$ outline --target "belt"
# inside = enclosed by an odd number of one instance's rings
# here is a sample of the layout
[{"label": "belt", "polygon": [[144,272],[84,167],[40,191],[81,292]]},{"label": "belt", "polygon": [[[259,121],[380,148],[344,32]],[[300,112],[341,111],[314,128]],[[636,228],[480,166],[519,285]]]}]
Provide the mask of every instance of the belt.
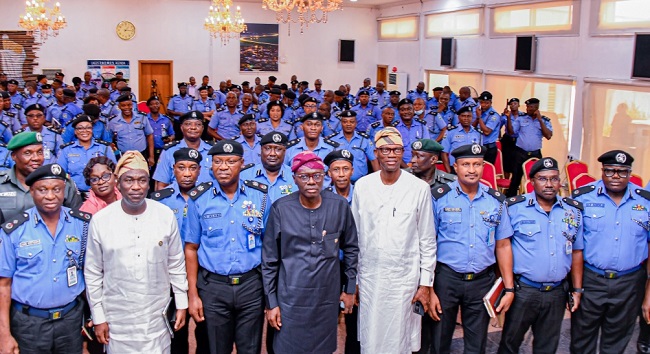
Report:
[{"label": "belt", "polygon": [[550,291],[554,289],[563,284],[564,280],[563,280],[556,282],[536,282],[529,279],[523,276],[519,275],[518,277],[517,275],[517,280],[525,284],[534,288],[537,288],[539,291],[546,292]]},{"label": "belt", "polygon": [[527,151],[519,147],[516,147],[527,156],[529,156],[541,154],[541,150],[540,149],[532,151]]},{"label": "belt", "polygon": [[628,274],[635,272],[641,268],[641,265],[636,266],[627,270],[622,271],[602,270],[588,263],[584,263],[584,267],[588,269],[602,277],[609,279],[615,279]]},{"label": "belt", "polygon": [[449,270],[450,271],[455,275],[462,280],[467,281],[471,281],[476,280],[490,273],[493,269],[493,265],[488,266],[487,268],[479,272],[475,273],[460,273],[455,271],[450,267],[447,265],[443,263],[438,262],[437,264],[440,268]]},{"label": "belt", "polygon": [[48,309],[40,309],[28,306],[14,301],[13,305],[16,310],[30,316],[42,318],[52,320],[57,320],[61,319],[73,309],[79,302],[78,298],[63,307]]},{"label": "belt", "polygon": [[484,145],[487,149],[496,147],[498,145],[495,143],[487,143],[489,144],[484,144]]},{"label": "belt", "polygon": [[247,272],[242,274],[227,275],[227,276],[218,274],[205,270],[205,275],[203,276],[207,279],[214,280],[218,282],[225,283],[232,285],[240,285],[245,281],[258,275],[262,273],[259,266]]}]

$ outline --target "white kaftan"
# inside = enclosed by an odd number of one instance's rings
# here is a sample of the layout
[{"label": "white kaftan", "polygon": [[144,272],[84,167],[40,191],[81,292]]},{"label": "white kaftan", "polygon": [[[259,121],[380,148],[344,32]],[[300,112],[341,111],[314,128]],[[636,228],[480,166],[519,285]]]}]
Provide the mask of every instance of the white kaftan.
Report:
[{"label": "white kaftan", "polygon": [[427,183],[404,171],[393,185],[384,185],[378,171],[360,179],[355,184],[352,209],[358,231],[359,247],[358,281],[360,294],[359,317],[359,337],[361,345],[361,352],[374,354],[385,353],[396,354],[409,353],[420,350],[421,317],[413,312],[411,303],[419,285],[432,286],[436,257],[436,240],[430,188]]},{"label": "white kaftan", "polygon": [[147,207],[143,214],[137,216],[126,214],[123,210],[120,202],[110,204],[93,216],[90,225],[84,273],[87,287],[87,294],[94,324],[108,322],[110,339],[107,348],[107,353],[169,353],[171,339],[162,316],[162,312],[169,298],[171,284],[175,297],[175,302],[178,309],[186,309],[188,305],[185,261],[177,221],[171,209],[161,203],[146,199]]}]

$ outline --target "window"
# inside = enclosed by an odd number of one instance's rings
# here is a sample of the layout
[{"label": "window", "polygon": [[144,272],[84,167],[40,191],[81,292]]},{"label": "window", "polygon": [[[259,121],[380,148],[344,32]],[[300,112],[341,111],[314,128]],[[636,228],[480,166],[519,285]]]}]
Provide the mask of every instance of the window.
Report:
[{"label": "window", "polygon": [[418,16],[413,16],[411,17],[407,17],[384,19],[378,20],[378,24],[379,40],[418,40]]},{"label": "window", "polygon": [[619,33],[623,32],[631,33],[638,29],[646,29],[650,28],[650,1],[644,0],[599,0],[599,4],[596,3],[592,5],[595,11],[592,11],[592,25],[595,21],[595,29],[592,28],[592,33]]},{"label": "window", "polygon": [[635,160],[633,164],[634,173],[642,176],[646,182],[650,176],[650,87],[609,84],[591,83],[586,86],[588,94],[584,107],[583,122],[583,140],[581,157],[590,167],[590,174],[595,177],[600,178],[600,164],[596,159],[604,152],[615,149],[625,150],[634,156]]},{"label": "window", "polygon": [[578,2],[571,0],[565,0],[563,1],[539,2],[522,5],[495,7],[491,9],[491,34],[494,36],[503,36],[521,34],[553,34],[557,35],[568,34],[577,34],[579,25],[579,6]]},{"label": "window", "polygon": [[426,16],[426,38],[434,37],[469,35],[480,35],[482,32],[482,8],[476,8],[467,10],[439,13],[431,14]]},{"label": "window", "polygon": [[520,111],[525,112],[526,106],[524,102],[533,96],[540,100],[540,112],[550,119],[553,129],[553,135],[551,140],[543,139],[542,155],[554,157],[560,162],[565,161],[568,153],[569,128],[572,124],[575,90],[575,82],[571,80],[546,79],[534,77],[523,77],[490,74],[486,76],[486,90],[493,94],[493,108],[500,113],[504,111],[507,99],[516,97],[520,99]]},{"label": "window", "polygon": [[460,87],[467,86],[474,87],[477,91],[482,85],[482,74],[477,72],[461,72],[431,71],[427,71],[427,83],[429,91],[429,96],[432,96],[432,89],[438,86],[442,87],[446,86],[450,86],[455,93],[457,94]]}]

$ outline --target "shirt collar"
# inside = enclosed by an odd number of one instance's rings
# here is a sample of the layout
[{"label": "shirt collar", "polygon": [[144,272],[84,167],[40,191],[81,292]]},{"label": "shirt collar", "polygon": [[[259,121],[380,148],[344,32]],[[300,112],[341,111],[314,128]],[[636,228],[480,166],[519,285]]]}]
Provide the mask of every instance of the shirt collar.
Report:
[{"label": "shirt collar", "polygon": [[[604,195],[608,197],[609,199],[609,195],[607,195],[606,188],[603,181],[599,180],[596,184],[596,191],[598,195]],[[632,190],[629,186],[629,182],[627,188],[626,186],[626,191],[621,201],[621,204],[625,202],[628,199],[635,199],[637,198],[633,192],[632,194]]]},{"label": "shirt collar", "polygon": [[[470,199],[468,198],[467,193],[463,192],[460,186],[458,181],[457,180],[449,184],[450,186],[451,187],[455,197],[458,197],[462,195],[467,196],[468,201]],[[482,197],[484,193],[484,189],[488,188],[479,182],[479,187],[475,197],[474,200],[475,200]]]},{"label": "shirt collar", "polygon": [[[244,185],[242,180],[239,180],[238,184],[239,186],[233,198],[233,201],[238,199],[239,195],[241,194],[246,195],[247,193],[247,187]],[[221,195],[227,200],[229,200],[225,193],[223,193],[223,192],[220,185],[217,181],[214,181],[213,188],[213,196]]]},{"label": "shirt collar", "polygon": [[[34,226],[37,226],[42,220],[41,216],[36,207],[32,207],[30,211],[30,218],[32,221]],[[66,222],[70,222],[70,218],[68,214],[66,212],[63,207],[61,207],[59,220],[65,220]]]}]

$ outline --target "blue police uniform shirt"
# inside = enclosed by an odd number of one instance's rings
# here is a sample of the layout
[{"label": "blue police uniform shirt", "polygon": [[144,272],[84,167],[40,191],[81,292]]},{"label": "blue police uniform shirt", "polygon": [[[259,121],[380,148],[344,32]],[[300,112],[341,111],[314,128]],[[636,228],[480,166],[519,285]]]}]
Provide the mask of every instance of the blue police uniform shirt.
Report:
[{"label": "blue police uniform shirt", "polygon": [[17,131],[22,129],[22,126],[28,124],[22,110],[12,105],[8,110],[2,110],[0,113],[0,119],[9,125],[12,131]]},{"label": "blue police uniform shirt", "polygon": [[415,141],[419,139],[431,139],[430,133],[425,124],[421,121],[417,119],[412,119],[412,123],[410,127],[408,127],[401,121],[394,127],[400,132],[402,139],[404,147],[403,160],[405,163],[409,163],[412,157],[412,153],[411,144]]},{"label": "blue police uniform shirt", "polygon": [[86,184],[83,172],[88,162],[92,158],[102,156],[106,156],[115,163],[117,162],[111,147],[107,144],[98,142],[93,139],[87,149],[81,145],[76,141],[62,148],[58,155],[57,162],[70,176],[80,191],[86,192],[90,190],[90,186]]},{"label": "blue police uniform shirt", "polygon": [[268,188],[269,203],[273,203],[280,198],[290,194],[298,190],[297,186],[295,185],[290,167],[283,164],[274,182],[271,182],[266,171],[261,163],[242,171],[240,175],[240,180],[248,180],[255,181],[266,184]]},{"label": "blue police uniform shirt", "polygon": [[[93,133],[93,138],[96,139],[110,142],[112,141],[112,137],[105,123],[99,120],[94,122],[92,127]],[[62,136],[63,143],[66,144],[78,140],[74,133],[74,129],[69,122],[63,131]]]},{"label": "blue police uniform shirt", "polygon": [[431,110],[437,110],[439,104],[438,100],[434,97],[430,97],[425,103],[427,108]]},{"label": "blue police uniform shirt", "polygon": [[469,131],[466,132],[462,126],[458,126],[457,128],[448,131],[443,139],[442,138],[441,144],[443,147],[443,151],[449,154],[449,161],[450,167],[455,162],[455,158],[451,155],[451,151],[463,145],[476,144],[482,145],[482,134],[477,131],[474,127],[470,126]]},{"label": "blue police uniform shirt", "polygon": [[381,120],[381,110],[376,106],[370,103],[363,107],[362,108],[361,104],[356,105],[351,108],[351,111],[354,111],[357,115],[357,131],[365,132],[369,125],[377,121]]},{"label": "blue police uniform shirt", "polygon": [[492,106],[490,109],[482,113],[481,117],[484,123],[488,128],[492,129],[492,132],[488,135],[484,136],[483,141],[483,145],[495,143],[499,138],[499,134],[501,127],[501,117],[498,112],[496,112]]},{"label": "blue police uniform shirt", "polygon": [[40,93],[36,93],[32,95],[27,95],[27,97],[23,101],[24,108],[28,107],[34,104],[39,104],[45,107],[47,107],[48,103],[46,98],[41,94]]},{"label": "blue police uniform shirt", "polygon": [[514,233],[511,239],[514,264],[514,274],[520,275],[535,282],[557,282],[563,280],[571,269],[572,261],[572,251],[584,249],[581,211],[558,197],[549,214],[544,211],[537,202],[535,192],[518,197],[526,200],[508,206],[508,212]]},{"label": "blue police uniform shirt", "polygon": [[[352,184],[350,184],[350,189],[347,197],[343,197],[349,202],[347,203],[351,206],[354,190],[354,185]],[[339,194],[336,189],[336,187],[332,185],[333,186],[328,187],[328,191],[329,190],[335,194],[339,195]],[[341,252],[340,257],[341,259],[342,254],[342,250],[339,252]]]},{"label": "blue police uniform shirt", "polygon": [[79,263],[79,256],[81,249],[84,222],[70,215],[70,209],[62,207],[54,236],[52,235],[35,207],[27,209],[23,214],[28,218],[22,224],[12,227],[10,234],[6,233],[7,224],[0,232],[0,277],[12,278],[11,291],[12,300],[38,309],[50,309],[64,306],[75,300],[83,291],[85,287],[83,272],[79,267],[76,271],[77,284],[68,287],[67,276],[67,268]]},{"label": "blue police uniform shirt", "polygon": [[120,114],[121,113],[118,107],[115,103],[116,102],[108,101],[107,102],[101,105],[100,106],[100,118],[103,122],[108,123],[110,119]]},{"label": "blue police uniform shirt", "polygon": [[74,102],[70,102],[66,104],[65,104],[62,110],[61,111],[61,116],[60,123],[63,127],[64,126],[69,122],[73,120],[77,115],[82,114],[84,113],[82,109],[77,106]]},{"label": "blue police uniform shirt", "polygon": [[584,262],[602,270],[624,271],[635,267],[642,263],[648,256],[648,242],[650,242],[650,226],[649,219],[650,201],[639,195],[636,191],[642,188],[630,182],[623,198],[618,207],[606,192],[604,183],[600,180],[589,186],[592,191],[574,197],[574,199],[582,203],[584,207],[583,217],[584,227]]},{"label": "blue police uniform shirt", "polygon": [[407,95],[406,98],[409,99],[414,102],[417,98],[422,98],[426,104],[429,98],[428,97],[428,92],[423,90],[424,91],[419,92],[416,90],[409,90]]},{"label": "blue police uniform shirt", "polygon": [[488,187],[479,183],[479,189],[473,200],[469,199],[468,195],[462,191],[457,181],[448,183],[450,191],[440,198],[433,202],[437,239],[437,260],[445,264],[457,272],[464,273],[477,273],[496,263],[495,254],[495,242],[512,236],[513,231],[505,205],[488,193]]},{"label": "blue police uniform shirt", "polygon": [[[261,253],[264,230],[271,204],[267,194],[246,185],[243,181],[239,181],[239,187],[231,200],[224,192],[216,181],[207,190],[195,199],[189,197],[187,218],[183,224],[183,232],[186,242],[199,244],[198,255],[198,262],[200,266],[211,272],[222,275],[243,274],[261,265]],[[207,188],[204,184],[195,188]]]},{"label": "blue police uniform shirt", "polygon": [[154,120],[151,115],[151,113],[148,113],[147,116],[149,123],[153,129],[154,139],[154,149],[162,149],[166,143],[163,141],[163,137],[171,136],[175,134],[173,127],[173,123],[169,117],[163,114],[159,114],[158,119]]},{"label": "blue police uniform shirt", "polygon": [[89,95],[89,90],[93,88],[97,88],[95,82],[91,81],[87,84],[84,82],[83,81],[80,85],[80,89],[78,93],[81,92],[82,94],[81,98],[83,99]]},{"label": "blue police uniform shirt", "polygon": [[[301,141],[295,145],[292,146],[287,149],[284,162],[286,166],[291,166],[292,159],[299,153],[305,151],[309,151],[309,148],[307,147],[304,139],[301,139]],[[315,149],[311,150],[311,151],[324,160],[327,155],[336,148],[330,144],[326,143],[323,138],[319,138],[319,142]]]},{"label": "blue police uniform shirt", "polygon": [[384,92],[380,93],[377,90],[372,96],[371,94],[370,99],[376,101],[376,104],[378,107],[382,107],[389,103],[390,99],[390,94],[386,91],[382,91]]},{"label": "blue police uniform shirt", "polygon": [[[507,121],[507,117],[505,114],[501,116],[501,125],[507,127]],[[517,118],[513,119],[512,118],[513,126],[513,131],[514,129],[514,122],[521,116],[526,115],[526,113],[524,112],[518,112],[518,114]],[[508,128],[504,129],[504,135],[506,135],[510,136],[507,131],[507,129]],[[512,134],[512,137],[517,138],[518,136],[517,132],[514,132],[513,136]]]},{"label": "blue police uniform shirt", "polygon": [[326,91],[322,90],[319,92],[315,90],[314,90],[309,93],[309,96],[315,98],[318,102],[319,104],[323,102],[324,98],[324,94],[325,92]]},{"label": "blue police uniform shirt", "polygon": [[[188,147],[187,143],[184,139],[177,142],[171,143],[166,146],[161,153],[154,173],[152,178],[157,181],[168,184],[171,184],[175,179],[173,171],[174,160],[173,153],[179,149]],[[204,159],[200,162],[201,170],[197,180],[197,184],[214,180],[213,179],[211,168],[212,168],[212,157],[208,153],[211,147],[211,145],[201,140],[198,150]]]},{"label": "blue police uniform shirt", "polygon": [[[383,121],[379,121],[374,123],[369,126],[366,132],[369,137],[374,142],[374,138],[377,132],[385,128],[384,124],[383,126]],[[393,121],[390,125],[390,126],[395,127],[401,122],[399,121]]]},{"label": "blue police uniform shirt", "polygon": [[116,90],[110,90],[110,99],[111,101],[115,101],[121,95],[120,91]]},{"label": "blue police uniform shirt", "polygon": [[[258,104],[261,105],[267,102],[270,98],[269,94],[265,92],[263,92],[259,95],[258,100]],[[293,93],[296,93],[297,95],[297,91]]]},{"label": "blue police uniform shirt", "polygon": [[212,98],[217,105],[222,106],[225,104],[226,100],[226,94],[218,90],[216,91],[214,91],[213,96]]},{"label": "blue police uniform shirt", "polygon": [[331,115],[330,118],[326,119],[322,122],[323,124],[322,136],[326,137],[331,135],[340,133],[342,130],[340,118],[339,116],[340,112],[336,112],[336,115]]},{"label": "blue police uniform shirt", "polygon": [[26,106],[24,106],[24,101],[27,97],[26,98],[27,95],[23,93],[17,92],[14,95],[10,94],[10,98],[12,105],[13,106],[18,105],[22,107],[20,108],[26,108]]},{"label": "blue police uniform shirt", "polygon": [[258,135],[254,135],[254,142],[252,148],[248,143],[243,135],[240,135],[234,140],[242,144],[244,150],[244,154],[243,156],[245,165],[251,163],[256,164],[261,163],[261,148],[260,141],[261,139]]},{"label": "blue police uniform shirt", "polygon": [[124,152],[129,150],[144,151],[147,147],[147,141],[146,136],[154,133],[146,114],[140,113],[133,115],[130,122],[126,121],[121,114],[111,120],[108,127],[111,132],[117,134],[117,145],[118,149]]},{"label": "blue police uniform shirt", "polygon": [[[537,119],[533,118],[526,114],[522,116],[519,116],[516,120],[512,120],[512,125],[513,131],[518,137],[516,142],[516,146],[528,152],[542,149],[542,142],[543,136],[540,123]],[[550,119],[542,117],[543,124],[550,130],[553,131]]]},{"label": "blue police uniform shirt", "polygon": [[[371,86],[369,87],[360,87],[357,92],[356,95],[352,96],[352,99],[358,99],[359,95],[359,93],[363,90],[367,91],[371,97],[375,92],[376,94],[376,88]],[[348,99],[350,99],[351,94],[348,94]],[[350,102],[352,102],[351,100]]]},{"label": "blue police uniform shirt", "polygon": [[376,158],[374,154],[374,145],[370,139],[360,135],[356,131],[349,142],[342,131],[334,136],[329,137],[329,139],[340,144],[341,145],[335,149],[339,150],[344,149],[350,151],[353,156],[353,166],[354,170],[350,180],[354,183],[360,178],[368,174],[368,161],[374,161]]},{"label": "blue police uniform shirt", "polygon": [[447,124],[441,114],[434,112],[428,112],[424,117],[424,121],[432,139],[436,140],[440,133],[443,129],[447,128]]},{"label": "blue police uniform shirt", "polygon": [[243,107],[238,107],[238,111],[243,115],[249,114],[253,115],[254,118],[256,122],[260,120],[261,115],[259,110],[254,108],[251,106],[250,105],[246,111],[243,110]]},{"label": "blue police uniform shirt", "polygon": [[[13,132],[11,128],[10,124],[0,119],[0,143],[8,144],[8,143],[11,139],[13,136]],[[1,117],[1,112],[0,115]]]},{"label": "blue police uniform shirt", "polygon": [[399,121],[401,120],[401,116],[400,116],[398,107],[389,103],[385,105],[380,107],[380,111],[382,111],[382,113],[385,108],[392,108],[394,112],[394,116],[393,121]]},{"label": "blue police uniform shirt", "polygon": [[211,120],[210,119],[209,127],[217,131],[219,135],[226,139],[231,139],[239,135],[240,130],[238,124],[239,119],[244,115],[236,109],[235,109],[233,114],[226,106],[221,108],[217,109]]},{"label": "blue police uniform shirt", "polygon": [[266,118],[261,118],[257,126],[257,133],[262,136],[274,131],[280,132],[288,136],[290,135],[292,130],[293,126],[290,121],[285,120],[281,119],[279,124],[277,127],[273,127],[272,123],[271,123],[270,119]]},{"label": "blue police uniform shirt", "polygon": [[[172,96],[168,104],[167,109],[172,110],[181,114],[186,113],[192,110],[193,100],[192,96],[186,95],[183,97],[177,94],[177,95]],[[176,120],[180,117],[174,117]]]},{"label": "blue police uniform shirt", "polygon": [[[156,195],[159,191],[153,192],[153,199],[154,199],[170,208],[174,214],[180,231],[184,230],[183,229],[183,224],[185,220],[187,213],[188,203],[182,195],[179,187],[177,182],[175,181],[168,186],[163,190],[171,189],[174,191],[169,196],[158,199]],[[185,235],[181,232],[180,232],[182,241],[184,246],[185,239]]]},{"label": "blue police uniform shirt", "polygon": [[7,170],[11,169],[14,165],[15,164],[12,158],[11,157],[11,153],[12,152],[7,149],[5,144],[0,144],[0,171]]},{"label": "blue police uniform shirt", "polygon": [[[47,164],[53,163],[57,161],[57,156],[63,144],[61,134],[55,131],[48,127],[43,127],[40,132],[42,137],[43,145],[44,165]],[[28,126],[23,131],[29,132],[32,131]]]},{"label": "blue police uniform shirt", "polygon": [[216,104],[214,100],[208,98],[204,101],[200,99],[196,99],[193,101],[192,110],[194,110],[202,112],[208,112],[215,111],[216,109]]}]

